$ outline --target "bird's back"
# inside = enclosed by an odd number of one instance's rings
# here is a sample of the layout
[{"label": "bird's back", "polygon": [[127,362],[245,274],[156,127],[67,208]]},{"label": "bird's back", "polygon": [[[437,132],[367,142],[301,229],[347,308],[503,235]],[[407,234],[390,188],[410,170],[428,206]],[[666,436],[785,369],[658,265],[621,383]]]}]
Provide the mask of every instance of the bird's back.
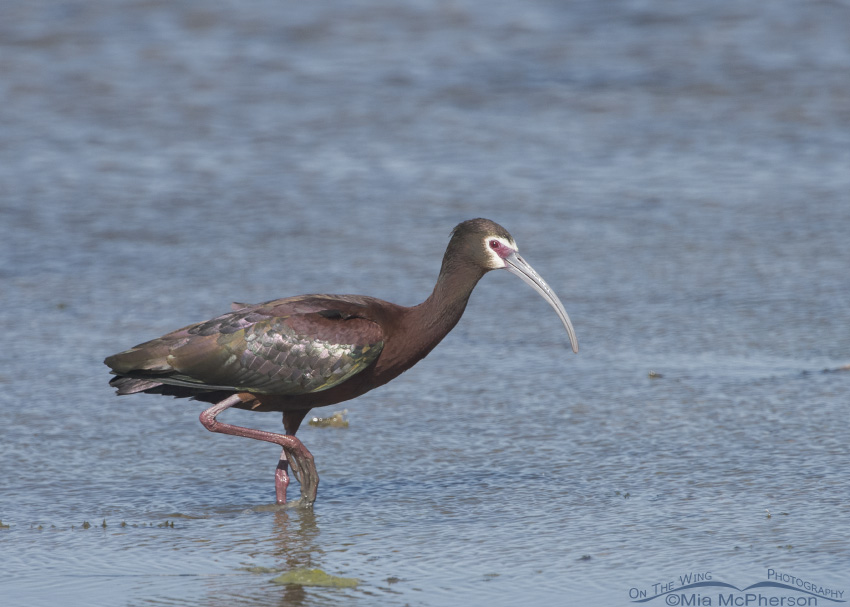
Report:
[{"label": "bird's back", "polygon": [[241,392],[290,396],[323,391],[341,384],[373,363],[380,353],[384,342],[384,333],[374,312],[377,300],[362,296],[310,295],[276,300],[242,307],[207,321],[190,325],[107,358],[105,362],[117,376],[110,383],[122,394],[147,391],[186,396],[213,391]]}]

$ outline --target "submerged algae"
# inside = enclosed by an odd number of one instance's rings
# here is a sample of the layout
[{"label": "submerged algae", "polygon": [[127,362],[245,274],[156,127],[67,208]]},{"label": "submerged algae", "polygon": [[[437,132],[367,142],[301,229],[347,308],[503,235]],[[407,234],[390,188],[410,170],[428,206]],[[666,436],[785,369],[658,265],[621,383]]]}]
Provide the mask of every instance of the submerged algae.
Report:
[{"label": "submerged algae", "polygon": [[319,569],[297,569],[282,574],[270,580],[276,584],[346,588],[356,587],[359,583],[358,578],[351,578],[339,577],[330,575]]},{"label": "submerged algae", "polygon": [[348,411],[346,408],[345,410],[336,412],[329,417],[326,418],[316,417],[311,418],[308,422],[310,426],[319,427],[349,428],[349,422],[345,417]]}]

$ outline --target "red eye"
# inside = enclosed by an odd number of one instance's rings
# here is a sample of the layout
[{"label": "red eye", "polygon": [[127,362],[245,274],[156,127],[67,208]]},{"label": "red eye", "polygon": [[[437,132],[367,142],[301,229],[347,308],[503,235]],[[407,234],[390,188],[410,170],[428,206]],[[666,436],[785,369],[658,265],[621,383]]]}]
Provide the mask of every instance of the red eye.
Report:
[{"label": "red eye", "polygon": [[501,244],[499,241],[495,240],[490,240],[489,245],[492,249],[496,250],[500,248]]}]

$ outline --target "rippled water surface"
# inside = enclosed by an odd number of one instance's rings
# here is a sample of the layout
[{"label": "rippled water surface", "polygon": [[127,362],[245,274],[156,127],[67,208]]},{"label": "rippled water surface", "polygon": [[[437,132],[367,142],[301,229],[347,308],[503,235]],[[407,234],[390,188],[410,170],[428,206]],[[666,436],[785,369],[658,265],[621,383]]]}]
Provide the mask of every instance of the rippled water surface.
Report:
[{"label": "rippled water surface", "polygon": [[[850,50],[848,2],[329,2],[325,3],[104,1],[11,1],[0,7],[0,404],[0,556],[2,605],[624,605],[680,586],[680,576],[699,573],[741,589],[766,579],[770,569],[850,596],[849,418],[850,364]],[[307,292],[363,292],[411,306],[429,295],[451,227],[476,215],[492,218],[511,230],[524,256],[560,294],[574,322],[582,350],[574,357],[552,309],[516,278],[500,271],[482,279],[460,324],[424,362],[381,390],[317,414],[348,408],[349,428],[305,427],[298,433],[316,457],[321,483],[314,511],[271,509],[276,447],[204,431],[197,420],[200,404],[149,395],[115,398],[102,359],[110,353],[227,310],[231,301],[259,301]],[[307,567],[361,580],[355,590],[270,584],[278,573]],[[279,415],[233,411],[224,415],[229,422],[279,431]],[[675,592],[642,604],[677,604]]]}]

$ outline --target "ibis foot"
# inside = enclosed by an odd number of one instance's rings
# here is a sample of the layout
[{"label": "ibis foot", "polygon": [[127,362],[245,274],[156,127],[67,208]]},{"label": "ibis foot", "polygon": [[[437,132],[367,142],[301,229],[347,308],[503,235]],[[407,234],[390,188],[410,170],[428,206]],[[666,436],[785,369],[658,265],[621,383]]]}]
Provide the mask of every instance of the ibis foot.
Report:
[{"label": "ibis foot", "polygon": [[276,502],[280,505],[285,504],[287,488],[290,482],[287,470],[290,464],[293,473],[301,486],[301,497],[298,506],[311,507],[316,498],[319,479],[312,454],[294,434],[280,434],[228,424],[219,421],[215,418],[225,410],[243,401],[237,393],[203,411],[200,415],[200,421],[209,431],[245,437],[277,444],[283,448],[275,474]]},{"label": "ibis foot", "polygon": [[311,507],[316,498],[319,479],[315,466],[313,456],[300,440],[291,435],[282,435],[294,438],[298,446],[293,448],[283,447],[275,473],[276,502],[280,505],[285,504],[287,488],[290,482],[288,472],[290,465],[293,474],[299,482],[301,490],[301,497],[298,505],[305,507]]}]

